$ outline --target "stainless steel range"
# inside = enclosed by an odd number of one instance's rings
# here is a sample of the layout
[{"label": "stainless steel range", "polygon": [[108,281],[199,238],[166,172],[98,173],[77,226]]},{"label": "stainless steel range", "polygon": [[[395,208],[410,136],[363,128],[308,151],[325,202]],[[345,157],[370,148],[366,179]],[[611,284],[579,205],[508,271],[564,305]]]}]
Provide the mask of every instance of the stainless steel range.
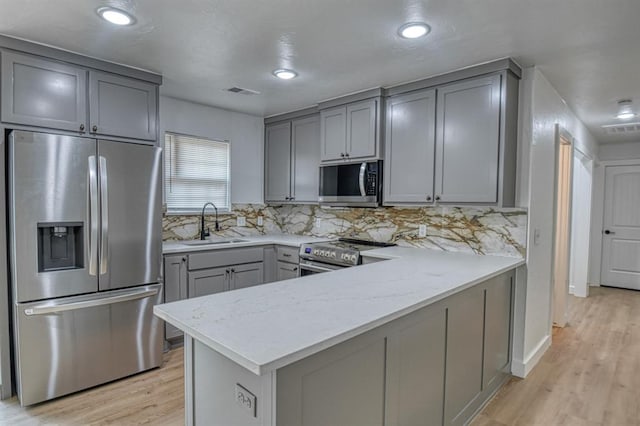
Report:
[{"label": "stainless steel range", "polygon": [[345,238],[326,242],[302,244],[300,251],[300,276],[304,276],[319,273],[327,272],[361,264],[362,260],[361,252],[377,248],[395,246],[395,244]]}]

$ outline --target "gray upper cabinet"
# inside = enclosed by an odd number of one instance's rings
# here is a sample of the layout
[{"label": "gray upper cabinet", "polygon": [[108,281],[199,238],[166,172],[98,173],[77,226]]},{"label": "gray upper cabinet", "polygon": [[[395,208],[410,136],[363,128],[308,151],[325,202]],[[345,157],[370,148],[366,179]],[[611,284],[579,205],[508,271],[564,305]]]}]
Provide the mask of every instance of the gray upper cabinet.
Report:
[{"label": "gray upper cabinet", "polygon": [[89,76],[90,82],[90,132],[97,135],[101,135],[155,141],[157,136],[157,86],[152,84],[137,80],[103,72],[91,71]]},{"label": "gray upper cabinet", "polygon": [[1,117],[3,122],[31,126],[51,128],[72,131],[83,132],[86,127],[87,102],[86,89],[87,70],[52,61],[45,60],[37,57],[15,53],[7,51],[1,51],[1,90],[2,94],[1,109]]},{"label": "gray upper cabinet", "polygon": [[291,122],[284,123],[267,126],[265,132],[265,167],[266,177],[265,190],[265,202],[274,202],[289,201],[291,184],[290,161],[291,163]]},{"label": "gray upper cabinet", "polygon": [[434,177],[435,133],[435,115],[436,95],[435,90],[427,90],[394,97],[387,102],[384,174],[384,202],[393,204],[412,203],[428,203],[433,202]]},{"label": "gray upper cabinet", "polygon": [[321,111],[321,161],[326,162],[349,160],[373,159],[378,158],[380,152],[379,145],[379,121],[380,117],[379,110],[380,98],[373,98],[326,109]]},{"label": "gray upper cabinet", "polygon": [[435,169],[435,197],[443,202],[462,203],[498,203],[498,189],[500,150],[501,76],[495,75],[448,85],[438,89],[437,94],[436,156]]},{"label": "gray upper cabinet", "polygon": [[346,144],[346,121],[347,113],[345,105],[321,111],[321,161],[325,161],[340,160],[345,158]]},{"label": "gray upper cabinet", "polygon": [[265,133],[265,189],[265,201],[284,203],[290,202],[301,203],[318,203],[318,198],[320,151],[320,123],[318,115],[312,116],[282,123],[267,125]]},{"label": "gray upper cabinet", "polygon": [[377,134],[376,126],[378,101],[375,99],[368,100],[347,105],[346,110],[346,156],[350,159],[370,158],[376,156]]},{"label": "gray upper cabinet", "polygon": [[319,139],[320,137],[320,122],[319,117],[316,116],[292,121],[292,153],[291,172],[292,180],[291,201],[310,203],[317,203],[319,194],[319,177],[320,149]]}]

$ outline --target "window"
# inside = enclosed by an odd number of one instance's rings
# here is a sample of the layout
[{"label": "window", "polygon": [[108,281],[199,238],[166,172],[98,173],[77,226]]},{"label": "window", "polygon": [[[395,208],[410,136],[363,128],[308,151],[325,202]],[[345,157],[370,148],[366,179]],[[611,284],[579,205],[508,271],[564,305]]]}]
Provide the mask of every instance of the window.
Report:
[{"label": "window", "polygon": [[185,135],[166,133],[164,154],[165,198],[168,213],[193,212],[199,212],[207,201],[213,202],[219,210],[230,210],[230,177],[229,142],[204,139]]}]

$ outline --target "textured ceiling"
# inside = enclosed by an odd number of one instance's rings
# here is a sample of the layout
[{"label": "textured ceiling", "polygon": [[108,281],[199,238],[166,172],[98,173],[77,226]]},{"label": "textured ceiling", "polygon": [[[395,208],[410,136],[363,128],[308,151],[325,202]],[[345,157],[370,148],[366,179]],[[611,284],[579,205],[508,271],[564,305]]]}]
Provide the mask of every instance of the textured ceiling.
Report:
[{"label": "textured ceiling", "polygon": [[[241,0],[122,0],[118,1],[58,0],[0,0],[0,32],[104,59],[159,72],[165,79],[161,94],[264,116],[294,110],[346,93],[413,80],[510,55],[524,66],[537,65],[600,142],[640,140],[640,134],[628,136],[606,136],[599,126],[613,123],[617,100],[631,97],[640,113],[640,24],[640,1],[634,0]],[[115,27],[99,20],[94,9],[103,4],[115,5],[131,11],[139,21],[133,27]],[[402,23],[414,20],[427,21],[432,27],[431,35],[415,42],[401,39],[395,33]],[[293,68],[301,74],[295,80],[283,81],[274,78],[270,71],[282,67]],[[256,96],[231,94],[224,91],[234,85],[262,92]]]}]

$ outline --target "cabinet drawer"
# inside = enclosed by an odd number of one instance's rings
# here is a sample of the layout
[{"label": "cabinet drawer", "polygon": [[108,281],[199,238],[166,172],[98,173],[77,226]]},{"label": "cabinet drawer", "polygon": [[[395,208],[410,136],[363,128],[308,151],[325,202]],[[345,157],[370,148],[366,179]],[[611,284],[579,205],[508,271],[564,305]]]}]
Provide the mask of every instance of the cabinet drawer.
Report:
[{"label": "cabinet drawer", "polygon": [[277,260],[279,261],[298,264],[299,260],[299,249],[297,248],[281,246],[278,246],[276,250],[277,252]]},{"label": "cabinet drawer", "polygon": [[189,270],[195,270],[199,269],[220,267],[222,266],[239,264],[257,262],[263,262],[263,247],[256,247],[254,248],[248,248],[225,250],[214,250],[206,252],[196,253],[189,255]]}]

